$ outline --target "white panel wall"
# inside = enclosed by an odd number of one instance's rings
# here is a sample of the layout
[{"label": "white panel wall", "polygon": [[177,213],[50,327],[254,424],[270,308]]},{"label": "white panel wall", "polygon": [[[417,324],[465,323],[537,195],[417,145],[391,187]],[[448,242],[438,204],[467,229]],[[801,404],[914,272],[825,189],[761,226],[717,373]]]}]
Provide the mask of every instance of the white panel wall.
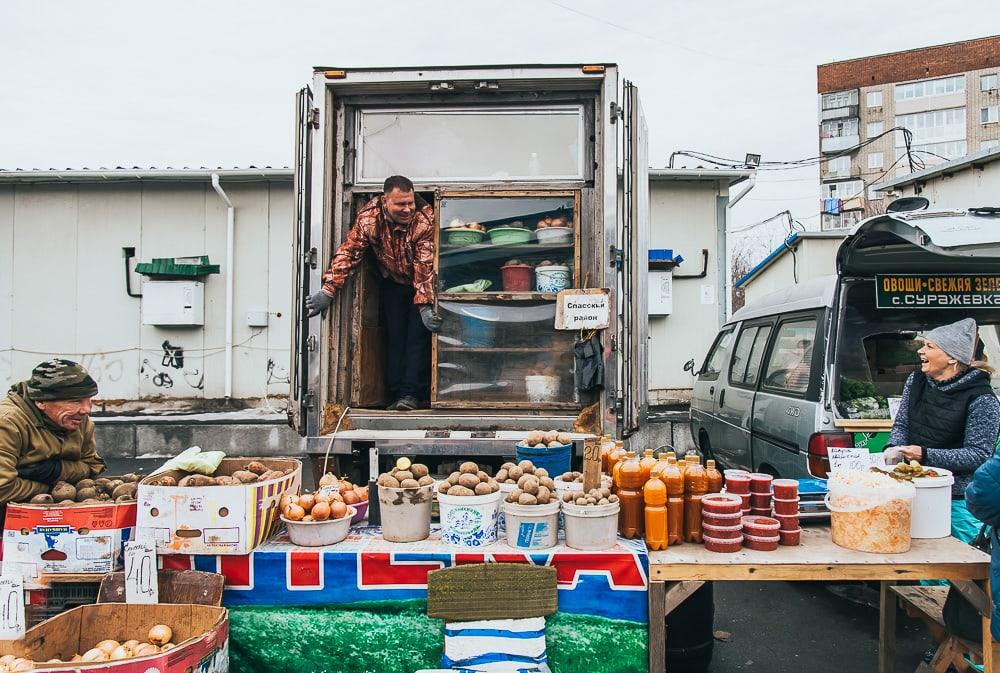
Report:
[{"label": "white panel wall", "polygon": [[[27,377],[35,364],[50,357],[65,356],[84,362],[100,385],[100,399],[118,401],[223,398],[225,389],[225,297],[226,207],[208,183],[131,183],[0,186],[0,387]],[[291,300],[292,190],[290,181],[223,184],[235,206],[234,335],[233,398],[285,397],[288,388]],[[126,295],[122,247],[136,247],[136,260],[145,262],[157,257],[208,255],[223,272],[205,278],[205,326],[165,328],[141,325],[141,300]],[[252,329],[246,326],[247,311],[269,312],[268,327]],[[145,277],[132,274],[132,291],[139,291]]]},{"label": "white panel wall", "polygon": [[919,195],[930,199],[932,209],[942,208],[955,208],[962,209],[978,206],[993,206],[1000,205],[1000,161],[994,161],[979,168],[966,168],[946,176],[938,175],[927,180],[919,193],[915,193],[913,184],[900,188],[903,196]]}]

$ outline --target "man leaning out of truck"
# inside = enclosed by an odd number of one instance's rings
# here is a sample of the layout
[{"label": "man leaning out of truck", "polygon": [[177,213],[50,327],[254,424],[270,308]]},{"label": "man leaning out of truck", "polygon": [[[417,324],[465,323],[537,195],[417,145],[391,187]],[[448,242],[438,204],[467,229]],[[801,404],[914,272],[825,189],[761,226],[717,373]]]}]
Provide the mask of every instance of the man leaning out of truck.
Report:
[{"label": "man leaning out of truck", "polygon": [[434,222],[432,208],[415,194],[413,183],[404,176],[391,176],[384,181],[383,194],[372,199],[361,208],[346,239],[333,256],[328,269],[323,275],[323,288],[305,300],[309,317],[324,313],[331,303],[335,294],[345,283],[370,248],[383,278],[380,296],[380,321],[385,337],[386,364],[384,368],[386,392],[393,401],[388,410],[405,411],[419,408],[429,397],[430,365],[430,332],[440,331],[441,319],[433,312],[434,292]]},{"label": "man leaning out of truck", "polygon": [[56,482],[65,481],[74,484],[83,479],[96,477],[107,468],[97,452],[94,435],[94,425],[90,418],[91,400],[98,392],[98,387],[83,366],[69,360],[54,358],[35,367],[30,378],[11,387],[6,398],[0,401],[0,504],[29,501],[34,496],[49,492]]}]

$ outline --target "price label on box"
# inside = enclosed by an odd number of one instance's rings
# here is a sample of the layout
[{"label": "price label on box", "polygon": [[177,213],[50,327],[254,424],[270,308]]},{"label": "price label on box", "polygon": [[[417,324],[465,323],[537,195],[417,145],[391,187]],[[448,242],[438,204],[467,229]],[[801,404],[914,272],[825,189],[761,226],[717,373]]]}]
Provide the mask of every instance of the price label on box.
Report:
[{"label": "price label on box", "polygon": [[127,603],[152,604],[158,603],[158,582],[156,562],[155,542],[148,538],[140,540],[125,542],[125,590]]},{"label": "price label on box", "polygon": [[17,640],[24,637],[26,629],[23,578],[19,575],[1,575],[0,580],[0,629],[0,640]]}]

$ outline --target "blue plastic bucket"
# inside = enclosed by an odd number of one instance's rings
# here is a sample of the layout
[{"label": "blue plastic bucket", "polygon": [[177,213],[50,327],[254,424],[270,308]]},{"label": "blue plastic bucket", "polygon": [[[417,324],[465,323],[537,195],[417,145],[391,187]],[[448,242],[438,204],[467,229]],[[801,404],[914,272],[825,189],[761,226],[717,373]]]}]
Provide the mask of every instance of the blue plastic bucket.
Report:
[{"label": "blue plastic bucket", "polygon": [[461,325],[461,340],[464,345],[471,347],[489,348],[495,345],[497,327],[499,323],[495,320],[485,319],[476,315],[471,310],[466,314],[458,314]]},{"label": "blue plastic bucket", "polygon": [[560,447],[546,448],[523,447],[519,443],[516,447],[516,461],[530,460],[536,468],[545,468],[552,478],[564,473],[570,471],[574,445],[571,443]]}]

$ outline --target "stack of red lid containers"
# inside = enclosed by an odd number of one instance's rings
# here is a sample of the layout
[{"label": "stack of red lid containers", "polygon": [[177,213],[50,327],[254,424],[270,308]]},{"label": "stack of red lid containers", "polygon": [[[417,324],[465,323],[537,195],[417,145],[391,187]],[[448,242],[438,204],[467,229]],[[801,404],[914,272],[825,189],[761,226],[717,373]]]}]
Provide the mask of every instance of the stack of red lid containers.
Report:
[{"label": "stack of red lid containers", "polygon": [[702,500],[703,535],[706,548],[716,552],[737,552],[743,547],[760,551],[774,551],[779,545],[794,546],[800,544],[798,481],[790,479],[773,479],[771,475],[760,473],[741,473],[734,471],[726,474],[725,493],[706,495]]}]

